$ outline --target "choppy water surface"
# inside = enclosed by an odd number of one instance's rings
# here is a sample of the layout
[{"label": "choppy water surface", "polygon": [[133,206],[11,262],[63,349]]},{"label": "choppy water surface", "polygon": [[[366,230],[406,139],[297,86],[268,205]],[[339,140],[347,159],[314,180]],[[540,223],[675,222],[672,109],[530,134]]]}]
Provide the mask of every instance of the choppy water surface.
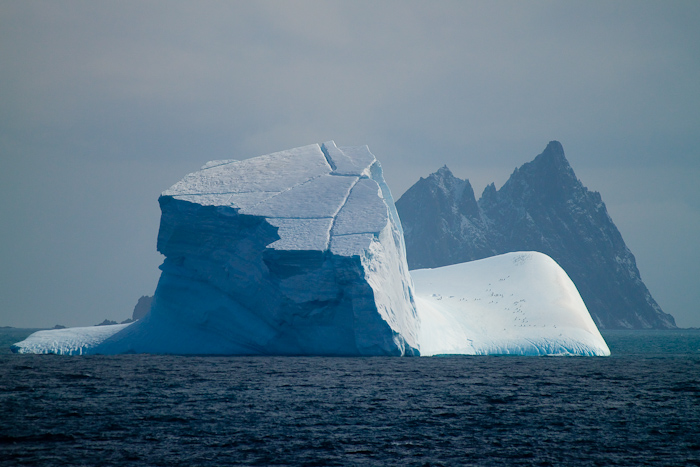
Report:
[{"label": "choppy water surface", "polygon": [[166,466],[283,465],[700,465],[700,331],[655,332],[604,334],[614,354],[610,358],[484,357],[409,358],[297,358],[181,357],[136,355],[75,357],[0,354],[0,465],[161,465]]}]

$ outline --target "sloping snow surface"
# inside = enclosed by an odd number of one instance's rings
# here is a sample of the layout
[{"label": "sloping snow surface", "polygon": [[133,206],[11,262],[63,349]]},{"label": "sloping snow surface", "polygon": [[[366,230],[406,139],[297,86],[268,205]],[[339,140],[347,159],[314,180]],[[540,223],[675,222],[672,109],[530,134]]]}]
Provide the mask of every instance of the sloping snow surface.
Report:
[{"label": "sloping snow surface", "polygon": [[25,340],[11,346],[12,351],[16,353],[50,354],[63,355],[81,355],[90,353],[89,351],[111,336],[133,323],[123,324],[44,330],[33,333]]},{"label": "sloping snow surface", "polygon": [[421,355],[457,354],[573,355],[604,356],[611,354],[572,281],[558,264],[548,256],[535,252],[516,252],[440,268],[415,270],[411,272],[416,288],[416,301],[422,325],[419,339]]},{"label": "sloping snow surface", "polygon": [[413,281],[407,267],[403,231],[380,165],[367,147],[339,148],[331,141],[240,161],[212,161],[166,190],[159,199],[162,214],[157,249],[166,256],[150,313],[134,324],[39,331],[11,348],[18,353],[100,354],[133,353],[273,355],[561,354],[602,355],[609,353],[576,290],[564,272],[549,257],[534,253],[520,253],[431,270],[414,271],[419,294],[414,301]]}]

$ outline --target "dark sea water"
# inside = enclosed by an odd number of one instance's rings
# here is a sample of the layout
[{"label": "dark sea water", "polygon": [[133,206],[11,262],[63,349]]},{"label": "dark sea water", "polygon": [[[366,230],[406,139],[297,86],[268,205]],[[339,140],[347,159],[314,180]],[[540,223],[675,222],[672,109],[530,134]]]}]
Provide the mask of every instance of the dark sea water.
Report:
[{"label": "dark sea water", "polygon": [[604,335],[614,355],[607,358],[532,357],[362,358],[181,357],[140,355],[65,357],[9,354],[8,344],[24,337],[19,330],[0,330],[0,465],[199,466],[244,465],[493,465],[581,466],[700,465],[700,331],[674,331],[608,332]]}]

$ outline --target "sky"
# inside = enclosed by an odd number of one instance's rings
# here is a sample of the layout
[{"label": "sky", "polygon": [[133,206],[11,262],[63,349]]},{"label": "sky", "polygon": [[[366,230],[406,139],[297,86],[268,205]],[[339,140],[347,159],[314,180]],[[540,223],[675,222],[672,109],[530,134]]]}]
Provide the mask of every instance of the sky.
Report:
[{"label": "sky", "polygon": [[155,249],[160,215],[157,199],[161,192],[209,160],[246,158],[333,139],[339,146],[368,145],[382,165],[395,199],[420,178],[447,164],[456,176],[470,179],[478,195],[490,181],[500,188],[515,168],[535,158],[552,139],[560,141],[575,172],[585,186],[601,194],[611,216],[637,261],[641,276],[663,310],[673,315],[680,327],[700,327],[700,2],[694,1],[371,1],[66,1],[0,0],[0,326],[28,327],[83,326],[129,318],[140,295],[154,294],[163,258]]}]

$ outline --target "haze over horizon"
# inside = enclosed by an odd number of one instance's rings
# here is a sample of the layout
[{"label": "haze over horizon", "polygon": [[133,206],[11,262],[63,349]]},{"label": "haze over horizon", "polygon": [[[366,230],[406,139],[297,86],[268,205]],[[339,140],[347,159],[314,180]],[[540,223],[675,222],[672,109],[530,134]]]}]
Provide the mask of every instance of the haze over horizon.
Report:
[{"label": "haze over horizon", "polygon": [[490,181],[500,188],[515,168],[535,158],[551,140],[559,140],[575,173],[587,188],[600,192],[611,216],[636,259],[642,278],[663,310],[673,315],[679,327],[700,326],[700,29],[700,3],[692,1],[549,2],[374,2],[364,1],[154,2],[0,1],[0,103],[0,265],[0,326],[35,327],[94,325],[107,318],[120,321],[129,317],[138,298],[154,292],[162,256],[155,251],[160,214],[157,199],[161,192],[209,160],[251,157],[331,139],[341,146],[367,145],[381,162],[395,200],[416,181],[446,164],[458,178],[469,178],[478,196]]}]

